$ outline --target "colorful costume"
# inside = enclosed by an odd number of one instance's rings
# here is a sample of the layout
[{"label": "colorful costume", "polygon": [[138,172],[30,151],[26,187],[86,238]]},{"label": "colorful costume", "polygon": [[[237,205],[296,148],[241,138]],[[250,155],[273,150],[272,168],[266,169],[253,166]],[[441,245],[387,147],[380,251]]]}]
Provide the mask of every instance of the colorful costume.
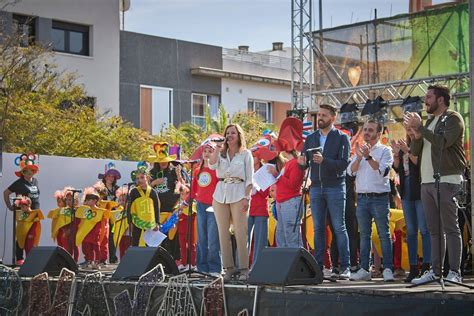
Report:
[{"label": "colorful costume", "polygon": [[39,241],[41,233],[41,225],[40,220],[45,219],[41,211],[41,210],[19,211],[18,210],[16,214],[16,219],[17,223],[16,228],[16,236],[19,247],[25,250],[26,256],[30,252],[32,248],[38,246]]},{"label": "colorful costume", "polygon": [[100,261],[100,244],[105,232],[103,229],[103,220],[110,218],[110,211],[101,208],[84,205],[77,209],[76,214],[76,218],[79,218],[80,220],[76,236],[76,246],[82,245],[82,250],[86,261]]},{"label": "colorful costume", "polygon": [[131,201],[131,221],[133,225],[132,238],[132,246],[145,246],[145,243],[143,239],[143,232],[146,230],[153,229],[157,226],[157,221],[160,217],[158,196],[154,190],[148,185],[145,191],[140,187],[133,188],[130,193]]},{"label": "colorful costume", "polygon": [[[62,207],[53,210],[48,213],[48,218],[52,218],[51,235],[52,239],[56,241],[58,245],[62,247],[67,250],[70,254],[74,256],[74,260],[77,262],[78,261],[79,249],[76,245],[72,245],[72,237],[74,225],[77,231],[78,221],[74,222],[75,224],[72,223],[72,213],[70,208],[66,207]],[[73,249],[70,247],[73,246]]]},{"label": "colorful costume", "polygon": [[196,265],[196,242],[197,238],[196,215],[196,211],[195,204],[193,204],[192,217],[191,221],[192,229],[192,243],[190,243],[187,233],[188,231],[188,216],[190,216],[189,205],[181,203],[179,207],[181,209],[177,226],[179,242],[180,246],[181,262],[184,266],[185,265],[189,264],[187,257],[188,247],[191,247],[191,265],[194,266]]}]

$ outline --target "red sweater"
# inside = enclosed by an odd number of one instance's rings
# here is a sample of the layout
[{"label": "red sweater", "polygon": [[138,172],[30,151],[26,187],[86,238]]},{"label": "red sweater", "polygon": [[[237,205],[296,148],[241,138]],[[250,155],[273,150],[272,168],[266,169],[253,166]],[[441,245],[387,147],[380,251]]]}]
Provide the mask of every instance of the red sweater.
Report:
[{"label": "red sweater", "polygon": [[304,171],[298,166],[297,159],[293,159],[285,163],[284,168],[283,174],[278,178],[276,185],[276,202],[281,203],[286,201],[290,199],[301,195],[301,186],[303,181],[304,175]]},{"label": "red sweater", "polygon": [[[192,194],[193,199],[203,204],[212,205],[214,191],[218,182],[218,179],[216,175],[216,171],[212,170],[207,167],[203,167],[200,172],[200,168],[196,168],[193,173]],[[198,177],[198,172],[199,174],[199,180]]]},{"label": "red sweater", "polygon": [[264,191],[258,191],[253,195],[251,196],[249,214],[251,216],[264,216],[268,217],[269,216],[268,211],[268,200],[269,192],[270,188],[268,188]]}]

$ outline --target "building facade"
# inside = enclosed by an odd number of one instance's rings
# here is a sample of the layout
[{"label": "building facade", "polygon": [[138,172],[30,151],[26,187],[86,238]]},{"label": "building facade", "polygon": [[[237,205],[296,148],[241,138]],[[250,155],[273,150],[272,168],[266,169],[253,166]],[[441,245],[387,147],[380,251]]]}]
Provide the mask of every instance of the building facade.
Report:
[{"label": "building facade", "polygon": [[206,105],[210,104],[214,112],[221,101],[221,82],[219,78],[206,77],[192,73],[191,69],[201,67],[205,68],[222,69],[222,48],[220,47],[122,31],[120,39],[121,58],[120,63],[120,112],[122,116],[136,126],[148,131],[152,134],[157,134],[171,123],[175,125],[188,121],[200,124],[204,123]]},{"label": "building facade", "polygon": [[78,83],[83,84],[87,95],[101,112],[107,112],[115,115],[119,115],[119,81],[120,41],[119,2],[108,0],[50,0],[46,1],[28,0],[23,0],[3,7],[2,18],[6,33],[20,32],[31,40],[51,48],[53,52],[53,61],[61,71],[75,72],[78,77]]}]

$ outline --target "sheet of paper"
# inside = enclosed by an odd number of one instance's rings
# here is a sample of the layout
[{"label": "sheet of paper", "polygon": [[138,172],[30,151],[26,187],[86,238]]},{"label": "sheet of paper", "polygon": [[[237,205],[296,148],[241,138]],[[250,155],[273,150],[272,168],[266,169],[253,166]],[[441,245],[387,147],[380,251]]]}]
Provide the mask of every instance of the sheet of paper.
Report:
[{"label": "sheet of paper", "polygon": [[206,211],[207,212],[212,212],[213,214],[214,210],[212,206],[211,206],[207,208]]},{"label": "sheet of paper", "polygon": [[153,247],[158,247],[167,237],[167,236],[158,230],[159,231],[155,231],[151,229],[150,230],[146,230],[143,235],[144,240],[147,245]]},{"label": "sheet of paper", "polygon": [[253,180],[255,186],[257,190],[264,191],[268,188],[275,183],[276,183],[277,179],[268,171],[267,166],[271,166],[275,167],[275,165],[269,164],[264,164],[254,173]]}]

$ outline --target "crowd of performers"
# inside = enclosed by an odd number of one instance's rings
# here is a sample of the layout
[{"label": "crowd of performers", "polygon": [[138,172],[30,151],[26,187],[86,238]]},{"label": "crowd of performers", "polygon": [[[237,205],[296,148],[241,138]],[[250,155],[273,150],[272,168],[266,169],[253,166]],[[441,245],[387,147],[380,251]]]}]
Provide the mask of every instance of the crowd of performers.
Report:
[{"label": "crowd of performers", "polygon": [[[223,274],[226,281],[235,278],[245,281],[264,247],[304,247],[313,252],[316,260],[324,272],[339,279],[368,280],[375,276],[391,281],[404,270],[410,270],[404,281],[415,283],[431,280],[440,274],[444,264],[448,279],[461,282],[464,220],[452,199],[460,189],[466,167],[463,145],[464,125],[462,118],[457,112],[449,110],[450,97],[448,88],[430,85],[425,100],[426,112],[431,116],[423,126],[420,113],[405,112],[404,122],[407,138],[382,145],[381,137],[385,129],[379,121],[369,119],[363,125],[335,126],[337,114],[334,106],[322,104],[317,117],[318,129],[304,140],[301,121],[293,116],[284,120],[278,136],[267,130],[257,143],[247,147],[244,130],[237,124],[227,125],[223,137],[213,134],[197,148],[190,158],[200,162],[181,161],[171,153],[169,143],[157,143],[153,146],[154,154],[132,172],[133,185],[117,186],[122,174],[111,165],[94,185],[84,189],[81,198],[74,188],[67,187],[55,193],[57,207],[46,215],[52,221],[51,238],[70,253],[77,262],[80,248],[85,258],[82,266],[97,269],[121,259],[129,246],[147,246],[143,236],[147,230],[159,230],[168,236],[161,245],[171,254],[181,270],[195,267],[198,271],[216,276]],[[34,177],[39,168],[30,155],[23,155],[19,162],[18,180],[5,190],[4,198],[8,208],[16,212],[17,226],[17,263],[21,264],[30,250],[37,245],[41,231],[40,221],[44,218],[39,206],[39,185]],[[274,184],[262,189],[256,183],[254,175],[262,167],[276,179]],[[440,174],[441,199],[437,201],[434,176]],[[9,197],[14,192],[16,196],[13,206]],[[188,221],[192,222],[192,235],[188,231]]]}]

